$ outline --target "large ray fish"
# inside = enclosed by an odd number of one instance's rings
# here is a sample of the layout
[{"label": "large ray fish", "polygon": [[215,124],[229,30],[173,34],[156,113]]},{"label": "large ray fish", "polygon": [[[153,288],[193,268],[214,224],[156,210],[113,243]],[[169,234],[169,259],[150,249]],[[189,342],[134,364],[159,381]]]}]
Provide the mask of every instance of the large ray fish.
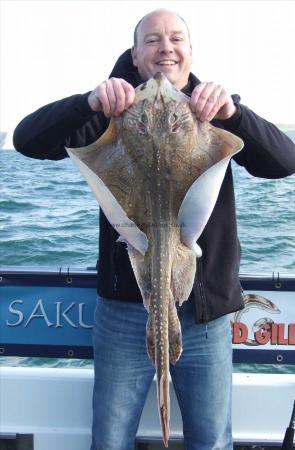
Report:
[{"label": "large ray fish", "polygon": [[120,235],[120,240],[126,241],[130,261],[148,313],[147,328],[147,351],[156,368],[158,404],[164,444],[168,447],[169,429],[169,362],[175,364],[181,355],[182,347],[181,331],[175,303],[181,304],[190,295],[196,271],[196,258],[202,254],[197,242],[213,210],[230,158],[243,147],[242,141],[230,133],[197,120],[189,106],[189,98],[174,87],[162,73],[158,74],[137,88],[133,105],[119,117],[111,119],[108,129],[97,141],[86,147],[67,150],[70,156],[88,182],[106,217]]}]

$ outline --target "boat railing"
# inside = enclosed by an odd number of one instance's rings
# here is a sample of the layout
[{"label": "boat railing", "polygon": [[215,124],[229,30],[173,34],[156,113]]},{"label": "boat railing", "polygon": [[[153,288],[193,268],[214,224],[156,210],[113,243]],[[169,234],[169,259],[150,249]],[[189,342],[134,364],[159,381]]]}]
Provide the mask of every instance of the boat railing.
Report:
[{"label": "boat railing", "polygon": [[[65,267],[20,267],[6,266],[0,268],[0,356],[21,356],[89,359],[93,357],[91,341],[91,334],[96,297],[97,272],[95,268],[84,269]],[[245,301],[245,309],[232,314],[232,334],[234,363],[295,364],[295,325],[294,321],[295,291],[295,274],[240,274],[241,291]]]}]

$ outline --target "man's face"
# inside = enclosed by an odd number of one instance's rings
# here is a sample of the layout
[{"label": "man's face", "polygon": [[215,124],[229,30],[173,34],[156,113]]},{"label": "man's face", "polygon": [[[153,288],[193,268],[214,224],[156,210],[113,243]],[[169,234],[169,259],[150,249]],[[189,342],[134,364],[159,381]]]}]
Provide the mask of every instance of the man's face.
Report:
[{"label": "man's face", "polygon": [[167,11],[156,11],[143,19],[138,28],[137,33],[137,46],[132,49],[133,64],[138,68],[138,72],[145,81],[159,72],[163,72],[169,80],[176,88],[181,89],[187,84],[192,60],[192,51],[187,28],[183,21],[174,13]]}]

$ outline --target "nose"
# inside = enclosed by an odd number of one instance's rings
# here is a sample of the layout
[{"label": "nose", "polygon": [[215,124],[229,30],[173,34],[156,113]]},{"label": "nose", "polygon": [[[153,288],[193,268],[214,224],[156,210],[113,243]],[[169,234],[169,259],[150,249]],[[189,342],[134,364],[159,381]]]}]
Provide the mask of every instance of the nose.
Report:
[{"label": "nose", "polygon": [[171,42],[168,36],[163,36],[160,42],[159,51],[161,53],[168,54],[173,52],[173,47]]}]

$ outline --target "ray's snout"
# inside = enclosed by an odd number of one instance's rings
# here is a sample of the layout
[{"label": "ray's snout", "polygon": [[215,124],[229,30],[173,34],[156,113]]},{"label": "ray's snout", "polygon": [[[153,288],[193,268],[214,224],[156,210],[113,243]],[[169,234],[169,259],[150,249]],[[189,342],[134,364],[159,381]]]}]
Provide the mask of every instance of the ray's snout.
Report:
[{"label": "ray's snout", "polygon": [[157,81],[158,81],[159,84],[166,79],[167,79],[165,75],[164,76],[163,72],[160,72],[160,71],[156,73],[153,78]]},{"label": "ray's snout", "polygon": [[167,103],[171,100],[177,100],[177,94],[179,97],[179,92],[170,82],[164,73],[158,71],[154,76],[147,81],[138,89],[134,104],[137,104],[142,101],[146,100],[150,103],[153,103],[156,108],[161,108],[163,103]]}]

